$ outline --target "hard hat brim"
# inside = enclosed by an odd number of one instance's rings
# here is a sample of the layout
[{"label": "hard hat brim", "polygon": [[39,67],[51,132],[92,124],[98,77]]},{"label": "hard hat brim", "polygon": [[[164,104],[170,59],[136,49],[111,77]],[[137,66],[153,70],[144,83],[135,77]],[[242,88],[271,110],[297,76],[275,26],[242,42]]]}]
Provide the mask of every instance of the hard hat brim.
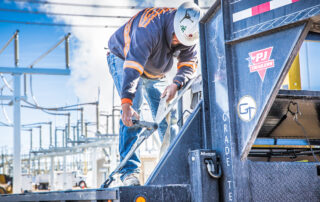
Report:
[{"label": "hard hat brim", "polygon": [[[196,44],[197,43],[198,37],[195,37],[195,36],[191,38],[189,39],[191,40],[187,40],[185,36],[183,36],[183,34],[181,32],[175,31],[175,34],[179,41],[180,42],[184,45],[187,46],[192,46]],[[174,30],[178,30],[179,28],[179,26],[177,22],[174,22]],[[174,21],[177,21],[177,18],[174,18]]]}]

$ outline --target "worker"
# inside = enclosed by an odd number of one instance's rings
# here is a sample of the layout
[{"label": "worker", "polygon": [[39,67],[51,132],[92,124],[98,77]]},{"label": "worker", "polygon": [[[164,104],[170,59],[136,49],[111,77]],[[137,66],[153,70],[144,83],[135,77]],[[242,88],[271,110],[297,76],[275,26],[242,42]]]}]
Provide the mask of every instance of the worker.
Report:
[{"label": "worker", "polygon": [[[122,161],[136,140],[141,128],[132,127],[132,117],[139,119],[139,114],[144,96],[150,107],[154,120],[156,115],[158,107],[161,97],[166,97],[168,102],[174,98],[177,91],[181,88],[193,77],[196,70],[197,64],[195,45],[199,36],[199,31],[200,9],[195,3],[187,2],[181,5],[178,9],[172,8],[147,8],[139,12],[113,34],[110,38],[108,44],[110,51],[107,55],[107,59],[110,71],[121,100],[122,113],[120,122],[119,143],[120,160]],[[125,186],[141,185],[138,178],[140,161],[138,155],[135,153],[126,164],[120,172],[120,178]],[[174,56],[178,58],[177,72],[172,82],[168,85],[165,74],[171,70]],[[168,123],[165,120],[160,123],[158,132],[161,141],[169,124],[171,128],[171,133],[175,133],[173,123]],[[171,120],[175,119],[176,113],[172,113]]]}]

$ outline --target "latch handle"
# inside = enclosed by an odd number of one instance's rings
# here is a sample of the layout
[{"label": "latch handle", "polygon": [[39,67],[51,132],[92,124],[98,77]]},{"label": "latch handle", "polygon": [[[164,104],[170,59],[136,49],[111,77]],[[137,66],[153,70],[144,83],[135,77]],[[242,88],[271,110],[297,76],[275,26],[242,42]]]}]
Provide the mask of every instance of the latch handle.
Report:
[{"label": "latch handle", "polygon": [[222,175],[222,172],[221,167],[219,163],[220,162],[217,162],[218,172],[216,175],[215,170],[215,166],[212,159],[205,159],[206,167],[207,165],[207,170],[210,176],[215,179],[219,179]]}]

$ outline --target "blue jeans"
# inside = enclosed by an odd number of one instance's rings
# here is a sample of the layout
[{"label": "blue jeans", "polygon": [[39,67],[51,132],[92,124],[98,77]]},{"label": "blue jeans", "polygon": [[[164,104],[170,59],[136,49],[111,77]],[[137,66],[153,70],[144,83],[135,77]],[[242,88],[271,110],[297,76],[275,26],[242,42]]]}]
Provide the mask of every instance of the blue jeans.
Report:
[{"label": "blue jeans", "polygon": [[[160,101],[160,97],[162,93],[168,85],[166,78],[160,79],[149,79],[142,76],[139,81],[132,107],[137,113],[141,112],[141,107],[144,97],[149,105],[152,113],[153,119],[155,118]],[[128,127],[123,124],[122,120],[120,120],[119,143],[120,160],[121,162],[131,148],[134,143],[137,139],[137,136],[142,129],[133,127]],[[111,53],[107,57],[110,72],[112,76],[117,90],[120,96],[122,87],[123,77],[123,66],[124,60]],[[121,174],[121,181],[129,174],[134,173],[139,173],[140,160],[136,152],[133,155],[126,164],[120,172]],[[176,119],[176,110],[171,111],[171,137],[175,137],[177,130]],[[165,133],[168,126],[167,120],[163,120],[160,124],[158,129],[158,133],[161,141],[162,142]]]}]

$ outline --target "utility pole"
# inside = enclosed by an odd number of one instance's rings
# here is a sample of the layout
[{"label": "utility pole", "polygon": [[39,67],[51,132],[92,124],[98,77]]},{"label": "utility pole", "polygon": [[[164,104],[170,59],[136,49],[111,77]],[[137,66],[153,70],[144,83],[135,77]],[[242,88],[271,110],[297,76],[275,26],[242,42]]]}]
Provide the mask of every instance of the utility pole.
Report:
[{"label": "utility pole", "polygon": [[113,83],[112,96],[112,133],[115,134],[115,112],[114,114],[115,110],[115,86]]},{"label": "utility pole", "polygon": [[[14,144],[13,157],[13,193],[20,193],[21,191],[21,114],[20,109],[21,111],[20,93],[21,83],[20,78],[21,74],[14,74],[14,96],[13,100],[14,110],[14,135],[13,140],[14,138],[13,146]],[[19,31],[18,30],[15,34],[14,41],[14,46],[15,64],[15,68],[18,68],[19,56],[18,54],[19,50],[19,40],[18,35]]]}]

